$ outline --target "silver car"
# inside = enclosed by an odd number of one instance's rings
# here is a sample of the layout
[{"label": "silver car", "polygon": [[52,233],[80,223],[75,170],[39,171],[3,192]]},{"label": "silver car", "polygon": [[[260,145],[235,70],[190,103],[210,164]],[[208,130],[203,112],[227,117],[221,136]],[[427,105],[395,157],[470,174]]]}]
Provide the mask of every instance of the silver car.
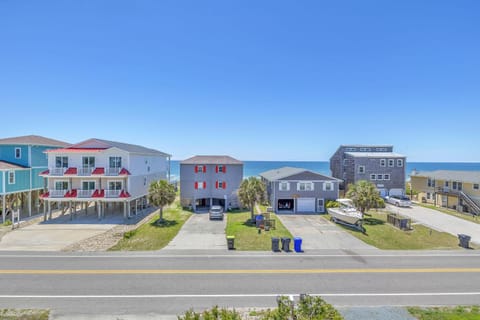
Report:
[{"label": "silver car", "polygon": [[223,220],[224,215],[223,208],[224,207],[220,206],[215,205],[211,207],[209,211],[209,219],[211,220],[216,219]]},{"label": "silver car", "polygon": [[388,197],[387,198],[387,202],[391,204],[395,205],[399,207],[407,207],[411,206],[411,201],[408,197],[400,195],[393,195]]}]

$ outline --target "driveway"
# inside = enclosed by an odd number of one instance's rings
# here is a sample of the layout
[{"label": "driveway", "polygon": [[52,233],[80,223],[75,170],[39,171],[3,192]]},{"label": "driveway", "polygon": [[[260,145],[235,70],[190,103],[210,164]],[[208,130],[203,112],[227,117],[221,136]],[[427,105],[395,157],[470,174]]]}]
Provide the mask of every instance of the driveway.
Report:
[{"label": "driveway", "polygon": [[226,221],[227,217],[225,216],[223,221],[216,220],[210,221],[208,213],[199,213],[197,214],[193,214],[185,223],[177,235],[163,250],[227,250],[226,236],[225,235]]},{"label": "driveway", "polygon": [[306,215],[296,214],[294,215],[277,215],[277,216],[287,229],[291,232],[294,237],[298,236],[302,238],[302,249],[306,251],[308,250],[323,249],[376,249],[375,247],[371,246],[356,238],[329,221],[318,215]]},{"label": "driveway", "polygon": [[476,244],[480,244],[480,224],[473,223],[432,209],[422,207],[414,204],[412,207],[400,208],[389,205],[386,205],[389,211],[400,214],[438,231],[446,232],[456,236],[459,234],[466,234],[471,236],[471,242],[475,242]]}]

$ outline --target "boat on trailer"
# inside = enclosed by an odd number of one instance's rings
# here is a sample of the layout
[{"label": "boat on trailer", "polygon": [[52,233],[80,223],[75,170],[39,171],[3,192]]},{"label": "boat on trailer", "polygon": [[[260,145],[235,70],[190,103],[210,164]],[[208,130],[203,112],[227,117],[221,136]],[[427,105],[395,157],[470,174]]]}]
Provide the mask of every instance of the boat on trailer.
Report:
[{"label": "boat on trailer", "polygon": [[327,210],[330,215],[333,222],[343,224],[350,226],[355,227],[363,231],[363,225],[362,227],[363,219],[363,214],[356,209],[351,199],[338,199],[336,200],[339,204],[339,207],[329,208]]}]

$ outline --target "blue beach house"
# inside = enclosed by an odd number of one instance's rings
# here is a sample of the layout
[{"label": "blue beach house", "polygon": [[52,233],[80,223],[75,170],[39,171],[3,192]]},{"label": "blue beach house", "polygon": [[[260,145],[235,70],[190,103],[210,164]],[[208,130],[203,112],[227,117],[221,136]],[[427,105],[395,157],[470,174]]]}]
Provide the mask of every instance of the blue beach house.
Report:
[{"label": "blue beach house", "polygon": [[4,222],[11,217],[12,210],[20,209],[21,216],[36,214],[41,212],[42,201],[40,201],[40,196],[44,188],[44,179],[39,174],[48,169],[48,159],[45,150],[67,147],[69,144],[64,142],[35,135],[24,136],[0,139],[0,202],[1,218]]}]

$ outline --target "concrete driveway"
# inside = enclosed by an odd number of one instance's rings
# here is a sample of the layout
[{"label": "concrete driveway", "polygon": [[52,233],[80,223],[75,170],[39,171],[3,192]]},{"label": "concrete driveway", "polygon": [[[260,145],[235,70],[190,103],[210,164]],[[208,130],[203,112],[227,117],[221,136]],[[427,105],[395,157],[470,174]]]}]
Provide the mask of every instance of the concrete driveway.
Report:
[{"label": "concrete driveway", "polygon": [[277,215],[277,216],[287,229],[291,232],[294,237],[298,236],[302,238],[302,249],[306,251],[308,250],[323,249],[348,249],[352,250],[357,249],[376,249],[376,248],[367,244],[351,235],[339,227],[323,218],[319,215],[306,215],[296,214],[294,215]]},{"label": "concrete driveway", "polygon": [[392,212],[400,214],[431,228],[440,231],[449,233],[455,236],[459,234],[466,234],[471,236],[471,242],[475,242],[476,244],[480,244],[480,224],[473,223],[432,209],[422,207],[414,204],[412,207],[403,208],[387,205],[387,209]]},{"label": "concrete driveway", "polygon": [[217,220],[210,221],[208,213],[199,213],[197,214],[193,214],[185,223],[177,235],[163,250],[227,250],[226,235],[225,236],[226,220],[226,214],[223,221]]},{"label": "concrete driveway", "polygon": [[54,219],[13,230],[4,235],[0,241],[0,250],[11,251],[60,251],[64,248],[77,242],[105,232],[123,221],[123,217],[120,215],[111,216],[107,215],[105,219],[99,221],[96,216],[92,215],[87,216],[79,215],[72,221],[69,215],[65,215]]}]

